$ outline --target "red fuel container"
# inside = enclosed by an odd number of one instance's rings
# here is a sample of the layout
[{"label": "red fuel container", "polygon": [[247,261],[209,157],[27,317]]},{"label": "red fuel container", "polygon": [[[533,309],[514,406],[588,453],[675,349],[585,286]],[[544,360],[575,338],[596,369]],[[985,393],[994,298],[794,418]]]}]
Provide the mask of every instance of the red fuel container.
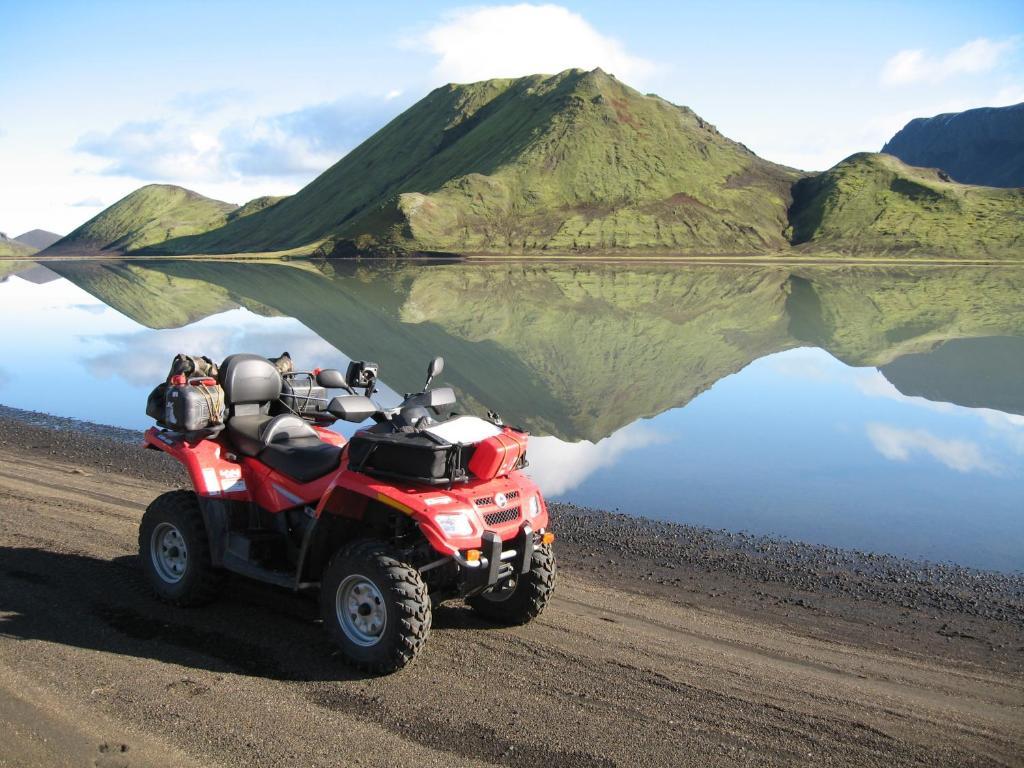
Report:
[{"label": "red fuel container", "polygon": [[526,453],[527,434],[506,430],[501,433],[485,439],[476,445],[474,452],[467,465],[468,470],[479,479],[488,480],[501,476],[506,476],[512,472]]}]

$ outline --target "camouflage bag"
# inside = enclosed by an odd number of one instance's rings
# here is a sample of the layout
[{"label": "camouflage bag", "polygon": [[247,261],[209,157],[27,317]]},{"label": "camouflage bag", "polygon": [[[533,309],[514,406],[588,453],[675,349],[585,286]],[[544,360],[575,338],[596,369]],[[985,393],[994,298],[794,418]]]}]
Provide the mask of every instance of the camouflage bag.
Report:
[{"label": "camouflage bag", "polygon": [[174,357],[167,379],[169,382],[175,375],[183,375],[187,378],[198,377],[207,377],[216,379],[218,375],[218,366],[207,356],[192,356],[181,353]]},{"label": "camouflage bag", "polygon": [[289,353],[286,351],[276,358],[268,358],[270,362],[274,365],[280,374],[290,373],[294,371],[294,365]]}]

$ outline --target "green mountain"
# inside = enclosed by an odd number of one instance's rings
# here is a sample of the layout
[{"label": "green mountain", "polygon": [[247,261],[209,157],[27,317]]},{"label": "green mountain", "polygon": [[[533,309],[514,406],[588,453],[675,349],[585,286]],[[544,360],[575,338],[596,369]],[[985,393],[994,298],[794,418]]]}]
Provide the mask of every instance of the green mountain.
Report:
[{"label": "green mountain", "polygon": [[1002,189],[956,184],[938,170],[912,167],[889,155],[864,153],[854,155],[823,173],[795,183],[791,213],[793,243],[817,250],[828,250],[855,255],[915,255],[965,257],[1007,256],[1024,254],[1024,189]]},{"label": "green mountain", "polygon": [[[114,308],[150,327],[175,327],[235,306],[293,317],[349,357],[380,361],[384,381],[401,392],[420,385],[424,360],[435,353],[446,356],[445,383],[455,386],[466,410],[499,409],[509,422],[564,439],[596,441],[633,422],[686,404],[722,379],[762,356],[799,346],[817,345],[849,364],[900,371],[899,361],[909,356],[924,361],[908,373],[893,376],[899,386],[959,402],[1021,412],[1024,393],[1013,376],[996,378],[978,389],[960,370],[949,373],[944,350],[957,339],[962,349],[979,349],[974,361],[1014,349],[1004,344],[985,352],[985,338],[1024,337],[1020,298],[1024,293],[1024,270],[991,267],[959,268],[750,267],[577,264],[484,264],[363,266],[356,262],[334,261],[315,268],[307,261],[243,263],[206,260],[152,260],[141,262],[82,261],[47,264]],[[927,390],[916,385],[927,375]]]},{"label": "green mountain", "polygon": [[5,233],[0,232],[0,258],[9,259],[23,259],[32,256],[38,249],[14,239],[8,238]]},{"label": "green mountain", "polygon": [[360,145],[298,193],[263,211],[204,235],[167,242],[149,252],[174,253],[244,252],[291,248],[329,240],[331,249],[510,253],[537,250],[568,251],[640,248],[707,253],[767,251],[784,248],[789,188],[798,173],[762,160],[740,144],[726,138],[690,110],[636,91],[603,72],[572,70],[553,76],[537,76],[439,87]]},{"label": "green mountain", "polygon": [[1011,106],[996,108],[988,107],[912,120],[886,143],[881,152],[896,156],[910,165],[940,168],[958,182],[999,187],[1024,187],[1024,102]]},{"label": "green mountain", "polygon": [[47,249],[47,255],[82,255],[95,252],[125,252],[135,250],[173,238],[207,231],[224,225],[230,215],[238,206],[208,198],[186,189],[171,185],[152,184],[140,188],[101,212]]}]

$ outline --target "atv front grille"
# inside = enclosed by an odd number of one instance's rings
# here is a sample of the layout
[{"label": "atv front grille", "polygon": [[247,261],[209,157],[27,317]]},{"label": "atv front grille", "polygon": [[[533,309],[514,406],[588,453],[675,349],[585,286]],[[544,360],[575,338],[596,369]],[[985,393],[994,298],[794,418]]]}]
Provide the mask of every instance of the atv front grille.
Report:
[{"label": "atv front grille", "polygon": [[[495,504],[495,498],[491,495],[486,497],[481,497],[474,500],[474,503],[478,506],[491,506]],[[507,502],[515,500],[519,497],[519,491],[513,490],[504,494]]]},{"label": "atv front grille", "polygon": [[520,507],[511,507],[495,512],[489,513],[484,515],[485,522],[490,526],[511,522],[518,519],[520,515]]}]

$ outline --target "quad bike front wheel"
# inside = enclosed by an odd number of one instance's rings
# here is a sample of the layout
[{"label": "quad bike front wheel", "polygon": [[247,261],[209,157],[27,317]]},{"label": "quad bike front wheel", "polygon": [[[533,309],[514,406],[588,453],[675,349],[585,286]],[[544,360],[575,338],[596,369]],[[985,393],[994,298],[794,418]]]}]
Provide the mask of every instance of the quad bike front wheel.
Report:
[{"label": "quad bike front wheel", "polygon": [[553,593],[556,573],[556,564],[554,550],[548,545],[536,547],[533,551],[530,570],[526,573],[519,575],[513,587],[493,590],[471,597],[467,601],[471,608],[481,616],[491,621],[508,625],[525,625],[542,613]]},{"label": "quad bike front wheel", "polygon": [[326,568],[321,584],[321,611],[325,627],[329,635],[340,647],[346,659],[356,667],[375,673],[391,673],[409,664],[423,647],[431,626],[432,616],[428,590],[416,569],[403,561],[385,543],[363,540],[349,545],[338,552]]},{"label": "quad bike front wheel", "polygon": [[178,606],[192,606],[209,602],[217,596],[223,574],[212,567],[208,539],[196,494],[191,491],[178,490],[162,494],[151,503],[144,514],[139,528],[139,550],[140,560],[150,586],[159,599]]}]

